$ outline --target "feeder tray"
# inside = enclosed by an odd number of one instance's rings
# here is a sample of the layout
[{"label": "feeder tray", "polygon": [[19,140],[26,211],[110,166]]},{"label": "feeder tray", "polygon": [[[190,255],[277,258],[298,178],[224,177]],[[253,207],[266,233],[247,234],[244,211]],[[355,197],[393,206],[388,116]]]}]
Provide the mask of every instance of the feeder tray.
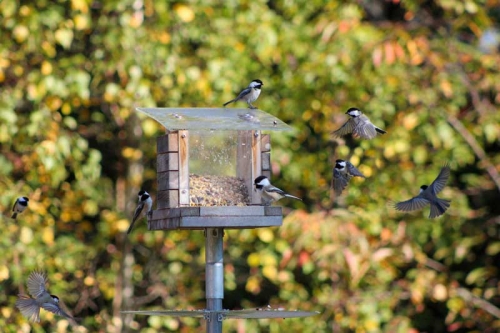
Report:
[{"label": "feeder tray", "polygon": [[215,311],[209,310],[182,310],[160,311],[121,311],[121,313],[126,314],[144,315],[163,316],[184,317],[207,318],[212,314],[222,319],[254,319],[295,318],[314,316],[320,314],[319,312],[315,311],[311,312],[307,311],[293,311],[277,309],[271,309],[263,308],[261,309],[233,310],[219,310]]}]

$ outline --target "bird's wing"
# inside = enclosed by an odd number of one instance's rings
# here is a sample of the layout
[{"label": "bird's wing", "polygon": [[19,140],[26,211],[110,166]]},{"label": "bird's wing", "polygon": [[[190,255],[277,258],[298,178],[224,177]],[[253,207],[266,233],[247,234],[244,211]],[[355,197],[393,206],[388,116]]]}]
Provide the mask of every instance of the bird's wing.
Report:
[{"label": "bird's wing", "polygon": [[412,211],[421,209],[430,203],[429,202],[429,201],[425,199],[418,196],[409,200],[401,202],[396,203],[393,207],[397,210],[404,211]]},{"label": "bird's wing", "polygon": [[348,171],[350,175],[355,176],[366,178],[356,167],[349,162],[346,161],[346,166]]},{"label": "bird's wing", "polygon": [[375,127],[366,116],[362,115],[358,117],[353,119],[356,125],[353,129],[354,134],[366,139],[373,139],[377,134]]},{"label": "bird's wing", "polygon": [[57,304],[49,303],[50,302],[46,302],[41,305],[42,308],[55,314],[58,315],[71,319],[73,319],[73,317],[68,314],[61,309]]},{"label": "bird's wing", "polygon": [[333,184],[334,190],[338,196],[342,192],[348,184],[349,178],[347,178],[340,172],[336,169],[334,169],[333,172]]},{"label": "bird's wing", "polygon": [[287,194],[282,190],[276,187],[271,185],[271,186],[266,187],[265,190],[270,193],[277,193],[284,196]]},{"label": "bird's wing", "polygon": [[13,206],[12,211],[15,212],[15,209],[18,202],[18,200],[17,198]]},{"label": "bird's wing", "polygon": [[352,118],[345,123],[337,130],[333,132],[333,135],[337,137],[339,137],[352,133],[354,128],[354,123]]},{"label": "bird's wing", "polygon": [[445,164],[442,168],[438,176],[437,177],[430,186],[430,187],[434,192],[436,194],[440,192],[445,186],[450,175],[450,168],[448,164]]},{"label": "bird's wing", "polygon": [[39,315],[40,309],[35,299],[33,299],[26,295],[18,295],[18,299],[16,301],[15,305],[21,312],[25,317],[34,322],[39,322],[40,320]]},{"label": "bird's wing", "polygon": [[45,273],[36,271],[35,271],[30,274],[30,275],[28,279],[27,286],[29,294],[36,299],[37,298],[41,297],[43,294],[47,292],[45,286],[47,282],[47,279]]},{"label": "bird's wing", "polygon": [[134,214],[133,220],[133,224],[140,215],[145,205],[145,203],[144,202],[140,202],[137,207]]},{"label": "bird's wing", "polygon": [[240,92],[238,96],[237,96],[235,100],[239,100],[243,98],[250,93],[251,93],[252,89],[253,88],[248,87],[246,88]]}]

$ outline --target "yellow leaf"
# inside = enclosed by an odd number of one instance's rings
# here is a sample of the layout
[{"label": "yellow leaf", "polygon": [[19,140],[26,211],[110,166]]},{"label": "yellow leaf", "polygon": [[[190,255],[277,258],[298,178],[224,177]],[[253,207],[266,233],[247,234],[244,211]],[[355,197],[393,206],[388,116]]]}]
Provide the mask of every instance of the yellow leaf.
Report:
[{"label": "yellow leaf", "polygon": [[260,285],[259,280],[258,278],[254,276],[250,276],[247,281],[245,289],[250,292],[254,293],[258,293],[260,290]]},{"label": "yellow leaf", "polygon": [[92,277],[88,276],[84,279],[84,283],[86,286],[90,286],[94,285],[95,281],[96,280]]},{"label": "yellow leaf", "polygon": [[259,266],[260,262],[260,255],[257,253],[253,253],[249,255],[247,259],[247,263],[248,263],[250,267],[255,267]]},{"label": "yellow leaf", "polygon": [[261,228],[263,229],[259,229],[258,234],[259,239],[266,243],[270,243],[274,238],[274,234],[273,233],[270,229],[266,228]]},{"label": "yellow leaf", "polygon": [[68,29],[60,29],[55,32],[55,38],[58,43],[66,49],[70,47],[73,39],[73,31]]},{"label": "yellow leaf", "polygon": [[85,15],[83,15],[79,14],[81,15],[76,15],[74,18],[75,28],[78,30],[83,30],[88,28],[89,26],[89,20],[87,16]]},{"label": "yellow leaf", "polygon": [[15,38],[16,42],[21,43],[25,41],[28,38],[29,34],[29,30],[26,26],[20,25],[19,25],[14,28],[13,32],[14,40]]},{"label": "yellow leaf", "polygon": [[53,70],[51,63],[47,61],[43,61],[41,65],[41,73],[44,75],[48,75],[52,73],[52,68]]},{"label": "yellow leaf", "polygon": [[177,14],[180,18],[183,21],[187,23],[193,21],[195,16],[194,11],[188,6],[184,4],[176,4],[173,9]]},{"label": "yellow leaf", "polygon": [[88,9],[88,5],[87,1],[83,0],[72,0],[71,3],[71,8],[74,10],[78,10],[82,12],[83,13],[87,13],[89,8]]},{"label": "yellow leaf", "polygon": [[52,228],[51,227],[47,227],[43,229],[42,234],[42,239],[47,245],[52,246],[54,243],[54,233]]},{"label": "yellow leaf", "polygon": [[436,300],[441,301],[443,301],[447,299],[448,293],[446,287],[442,284],[438,284],[434,286],[433,291],[433,296]]},{"label": "yellow leaf", "polygon": [[440,85],[441,90],[446,97],[449,98],[453,96],[453,91],[451,83],[447,80],[441,80]]},{"label": "yellow leaf", "polygon": [[268,266],[264,266],[262,270],[263,275],[270,280],[275,280],[277,276],[277,270],[275,266],[267,265]]},{"label": "yellow leaf", "polygon": [[9,270],[7,266],[3,265],[1,266],[0,267],[0,281],[3,281],[9,278]]},{"label": "yellow leaf", "polygon": [[20,237],[21,242],[25,244],[31,243],[33,239],[33,233],[31,229],[26,227],[22,227]]}]

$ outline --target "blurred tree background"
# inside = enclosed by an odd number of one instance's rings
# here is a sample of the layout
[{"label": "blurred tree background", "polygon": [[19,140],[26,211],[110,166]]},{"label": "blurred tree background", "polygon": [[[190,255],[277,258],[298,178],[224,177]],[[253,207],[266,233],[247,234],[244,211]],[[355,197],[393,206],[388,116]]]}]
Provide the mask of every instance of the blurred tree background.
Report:
[{"label": "blurred tree background", "polygon": [[[500,63],[499,40],[500,4],[494,0],[468,0],[236,1],[88,0],[30,1],[6,0],[0,1],[0,204],[4,237],[0,238],[0,326],[3,332],[190,332],[205,326],[203,320],[120,315],[122,309],[204,309],[204,241],[203,232],[146,232],[144,219],[127,239],[125,235],[140,188],[156,193],[156,137],[165,131],[158,123],[135,112],[135,107],[219,107],[256,77],[264,81],[263,93],[255,105],[295,127],[295,134],[272,134],[273,184],[305,199],[304,203],[282,200],[287,215],[281,228],[227,231],[225,239],[225,308],[235,309],[270,306],[322,312],[316,317],[287,320],[226,320],[224,326],[226,332],[495,332],[500,331],[500,206]],[[42,310],[41,324],[29,324],[13,306],[18,293],[24,291],[28,274],[37,268],[48,271],[51,293],[58,295],[74,316],[81,318],[79,326]],[[419,185],[432,182],[445,162],[449,162],[453,172],[441,197],[453,200],[445,216],[429,221],[428,210],[406,214],[395,211],[389,203],[417,195]],[[371,141],[351,139],[333,140],[331,133],[346,120],[345,110],[357,106],[388,133]],[[335,198],[329,190],[335,158],[349,159],[369,178],[353,180],[341,198]],[[16,196],[29,196],[29,208],[14,221],[9,218]]]}]

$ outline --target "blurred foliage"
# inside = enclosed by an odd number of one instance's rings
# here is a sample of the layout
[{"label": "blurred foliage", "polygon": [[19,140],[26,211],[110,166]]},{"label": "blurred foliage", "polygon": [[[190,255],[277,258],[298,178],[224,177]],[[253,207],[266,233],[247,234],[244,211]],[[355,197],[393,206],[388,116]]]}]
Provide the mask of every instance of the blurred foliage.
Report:
[{"label": "blurred foliage", "polygon": [[[155,137],[165,131],[154,121],[134,113],[134,107],[220,107],[256,77],[264,81],[264,89],[256,105],[298,129],[294,134],[272,133],[273,183],[304,199],[304,203],[285,201],[279,204],[295,206],[281,228],[228,231],[225,240],[225,308],[236,309],[268,306],[320,311],[317,317],[287,320],[227,320],[224,331],[381,332],[494,332],[500,330],[499,236],[500,142],[500,56],[497,45],[485,54],[477,47],[483,32],[499,27],[500,9],[496,1],[485,0],[267,1],[118,1],[28,1],[1,0],[0,5],[0,203],[4,233],[0,263],[0,326],[4,332],[123,332],[192,331],[204,325],[203,320],[120,315],[121,309],[199,309],[204,307],[204,238],[202,232],[145,232],[144,222],[128,239],[124,238],[140,187],[156,193]],[[51,290],[81,322],[77,325],[42,311],[42,323],[30,325],[13,306],[17,294],[25,289],[26,278],[33,269],[47,270]],[[388,203],[415,196],[421,183],[430,183],[447,161],[453,173],[441,197],[454,200],[448,212],[437,220],[427,220],[428,210],[408,214],[396,213]],[[356,105],[388,133],[368,142],[351,138],[334,141],[330,133],[346,121],[345,109]],[[330,196],[331,169],[336,158],[350,159],[369,178],[353,181],[341,198]],[[29,208],[14,221],[8,217],[16,196],[29,196]]]}]

